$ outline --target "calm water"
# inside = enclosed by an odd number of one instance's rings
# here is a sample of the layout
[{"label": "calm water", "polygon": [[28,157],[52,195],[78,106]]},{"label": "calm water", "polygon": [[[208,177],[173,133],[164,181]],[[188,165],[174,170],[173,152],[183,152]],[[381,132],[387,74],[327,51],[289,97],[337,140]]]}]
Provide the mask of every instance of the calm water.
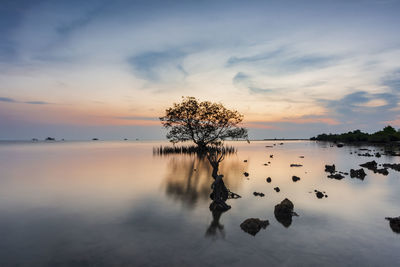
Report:
[{"label": "calm water", "polygon": [[[226,201],[232,208],[214,220],[209,208],[210,201],[211,168],[208,162],[186,155],[154,156],[151,149],[160,143],[116,142],[14,143],[0,143],[0,266],[130,266],[134,265],[159,266],[243,266],[262,265],[307,266],[320,264],[324,266],[380,266],[397,265],[400,261],[400,235],[393,232],[384,218],[400,216],[400,173],[393,170],[386,176],[366,170],[367,175],[364,181],[347,176],[341,180],[328,179],[323,165],[335,163],[338,170],[347,172],[360,164],[374,159],[379,163],[399,162],[400,157],[366,158],[349,153],[358,149],[353,147],[338,148],[312,142],[289,142],[269,148],[264,147],[275,142],[232,143],[238,148],[237,154],[228,157],[221,163],[220,170],[228,187],[243,197]],[[274,218],[274,206],[287,197],[292,201],[298,214],[289,227],[285,227]],[[270,225],[254,237],[242,231],[239,225],[246,219],[251,217],[269,220]],[[327,192],[328,198],[317,199],[313,189]],[[252,196],[254,191],[266,193],[264,198]],[[290,178],[295,174],[302,179],[295,183]],[[290,168],[290,163],[299,163],[304,167]],[[281,190],[278,194],[272,189],[278,185]],[[268,176],[272,178],[271,185],[265,181]],[[243,175],[245,171],[250,174],[247,180]],[[264,166],[269,160],[271,165]]]}]

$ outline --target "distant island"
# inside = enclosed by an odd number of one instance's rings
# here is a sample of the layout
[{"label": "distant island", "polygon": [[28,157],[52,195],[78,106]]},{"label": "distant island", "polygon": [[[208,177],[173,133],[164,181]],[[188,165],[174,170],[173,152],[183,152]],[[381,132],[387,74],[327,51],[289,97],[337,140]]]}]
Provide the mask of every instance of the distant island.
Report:
[{"label": "distant island", "polygon": [[380,131],[378,131],[372,134],[366,133],[359,130],[351,131],[347,133],[337,134],[319,134],[318,136],[310,138],[310,140],[324,141],[339,142],[349,143],[356,142],[361,142],[382,143],[386,143],[400,141],[400,129],[396,131],[396,129],[391,126],[386,126]]}]

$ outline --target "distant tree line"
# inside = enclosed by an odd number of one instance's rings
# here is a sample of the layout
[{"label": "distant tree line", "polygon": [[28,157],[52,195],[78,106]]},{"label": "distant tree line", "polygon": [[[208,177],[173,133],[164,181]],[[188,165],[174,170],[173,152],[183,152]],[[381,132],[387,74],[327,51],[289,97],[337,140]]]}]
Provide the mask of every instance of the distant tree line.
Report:
[{"label": "distant tree line", "polygon": [[326,141],[339,142],[363,142],[382,143],[386,143],[391,142],[400,141],[400,128],[397,132],[392,126],[386,126],[380,131],[373,133],[374,134],[365,133],[359,130],[351,131],[347,133],[337,134],[327,134],[323,133],[315,137],[310,138],[310,140]]}]

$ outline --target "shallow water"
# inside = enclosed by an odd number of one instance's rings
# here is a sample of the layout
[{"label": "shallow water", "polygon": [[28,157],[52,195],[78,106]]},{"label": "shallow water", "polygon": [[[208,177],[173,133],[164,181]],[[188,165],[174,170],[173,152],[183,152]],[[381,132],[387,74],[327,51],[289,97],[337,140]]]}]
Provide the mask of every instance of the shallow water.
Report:
[{"label": "shallow water", "polygon": [[[349,153],[359,150],[355,147],[331,148],[329,144],[304,141],[288,141],[269,148],[264,147],[276,143],[268,141],[250,143],[232,142],[238,149],[238,153],[227,157],[220,166],[227,188],[243,197],[226,201],[232,208],[214,220],[209,208],[210,201],[211,168],[208,162],[189,155],[155,156],[151,149],[160,142],[90,142],[20,143],[0,142],[0,266],[130,266],[135,265],[158,266],[172,265],[179,266],[262,265],[307,266],[321,264],[325,266],[380,266],[397,265],[400,261],[400,234],[393,233],[384,217],[400,217],[400,173],[389,169],[389,176],[384,176],[365,169],[367,175],[364,180],[347,177],[341,180],[329,179],[323,165],[334,163],[338,170],[349,172],[350,168],[359,168],[358,164],[373,160],[379,163],[399,163],[400,157],[366,158]],[[294,217],[290,227],[284,227],[274,216],[274,206],[288,197],[294,204],[299,217]],[[238,226],[246,219],[251,217],[269,220],[270,225],[255,236],[246,233]],[[313,189],[327,192],[328,198],[317,199]],[[265,197],[254,197],[253,191],[264,192]],[[293,174],[302,179],[296,183],[291,180]],[[289,167],[291,163],[301,163],[304,167]],[[282,190],[278,193],[272,189],[277,186]],[[272,177],[272,183],[265,182],[267,177]],[[242,173],[249,172],[248,180]],[[269,160],[271,165],[264,166]]]}]

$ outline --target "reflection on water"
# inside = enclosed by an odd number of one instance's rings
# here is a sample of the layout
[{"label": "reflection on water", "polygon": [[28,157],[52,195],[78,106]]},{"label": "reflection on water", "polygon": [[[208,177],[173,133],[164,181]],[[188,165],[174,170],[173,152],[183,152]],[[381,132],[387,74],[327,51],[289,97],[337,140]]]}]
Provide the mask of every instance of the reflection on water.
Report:
[{"label": "reflection on water", "polygon": [[[211,185],[213,181],[212,175],[213,169],[207,158],[208,157],[203,157],[183,155],[171,155],[166,158],[168,162],[164,181],[165,191],[168,196],[176,200],[179,200],[186,208],[191,208],[200,200],[205,203],[208,200],[211,193]],[[234,191],[238,188],[243,181],[239,175],[243,170],[246,170],[246,165],[242,162],[234,155],[233,155],[220,164],[219,171],[224,174],[224,181],[231,190]]]},{"label": "reflection on water", "polygon": [[[224,174],[223,181],[227,188],[240,195],[239,199],[228,199],[229,211],[210,210],[210,199],[213,169],[207,159],[184,155],[152,156],[152,147],[161,143],[119,142],[9,143],[0,145],[0,266],[223,266],[263,265],[308,266],[320,265],[329,266],[391,266],[400,263],[400,235],[395,233],[386,217],[397,218],[400,214],[400,185],[399,172],[390,168],[388,176],[365,169],[365,180],[351,179],[349,175],[340,180],[328,178],[323,166],[335,164],[338,171],[347,172],[372,159],[357,156],[359,149],[377,149],[369,147],[332,147],[327,143],[304,142],[286,142],[282,145],[273,146],[273,142],[232,143],[238,148],[237,154],[227,156],[218,167],[218,175]],[[290,199],[300,216],[288,222],[274,215],[274,207],[286,198]],[[239,225],[248,218],[259,218],[269,221],[269,226],[254,237],[242,231]],[[373,158],[378,164],[399,162],[399,157],[383,155],[379,158]],[[325,192],[330,197],[318,199],[314,190]],[[266,197],[255,197],[252,192],[262,192]],[[292,176],[301,177],[299,181],[293,183]],[[290,164],[302,164],[294,169]],[[266,182],[266,177],[271,177],[271,183]]]}]

